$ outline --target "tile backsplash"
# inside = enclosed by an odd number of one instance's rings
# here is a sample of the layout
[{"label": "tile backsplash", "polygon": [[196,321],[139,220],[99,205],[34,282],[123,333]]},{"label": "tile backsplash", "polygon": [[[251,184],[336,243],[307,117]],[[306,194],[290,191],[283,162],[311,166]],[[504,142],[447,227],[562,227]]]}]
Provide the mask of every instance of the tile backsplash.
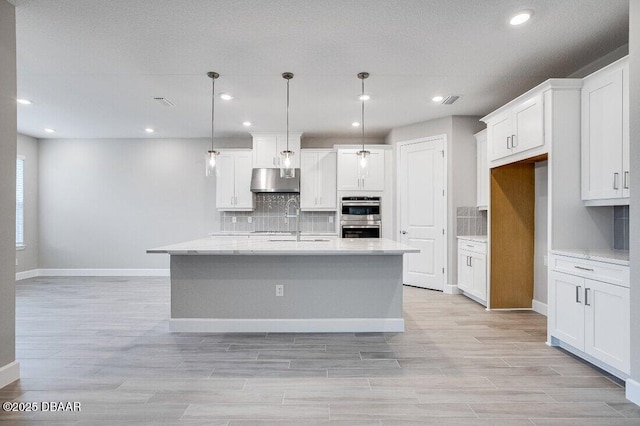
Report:
[{"label": "tile backsplash", "polygon": [[629,206],[614,206],[614,249],[625,250],[629,250]]},{"label": "tile backsplash", "polygon": [[[265,193],[257,193],[255,197],[255,211],[241,212],[220,212],[220,230],[224,232],[294,232],[297,226],[296,222],[297,218],[285,218],[285,209],[287,201],[291,198],[295,198],[297,204],[299,200],[299,194]],[[300,223],[301,232],[336,233],[336,212],[301,212]],[[290,207],[289,214],[295,214],[295,204]],[[250,217],[253,223],[248,223]]]},{"label": "tile backsplash", "polygon": [[460,236],[473,235],[487,235],[487,210],[481,210],[476,207],[457,207],[456,212],[456,235]]}]

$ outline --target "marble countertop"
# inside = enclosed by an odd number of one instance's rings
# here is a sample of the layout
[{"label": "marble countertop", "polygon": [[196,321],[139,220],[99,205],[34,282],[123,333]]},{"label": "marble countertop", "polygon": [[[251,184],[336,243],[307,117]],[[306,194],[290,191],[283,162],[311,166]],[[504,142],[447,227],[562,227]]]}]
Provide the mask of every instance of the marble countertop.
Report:
[{"label": "marble countertop", "polygon": [[149,249],[146,253],[166,253],[174,255],[401,255],[405,253],[419,253],[418,249],[387,239],[346,239],[334,237],[317,237],[303,236],[300,242],[296,241],[294,237],[287,235],[274,235],[271,240],[246,238],[246,236],[240,236],[236,239],[211,237],[155,248]]},{"label": "marble countertop", "polygon": [[[242,231],[238,232],[234,231],[217,231],[209,233],[209,236],[215,237],[220,236],[226,237],[233,236],[243,237],[262,236],[292,236],[293,234],[288,231],[248,231]],[[304,236],[317,236],[329,237],[331,236],[336,237],[339,235],[335,232],[329,232],[325,233],[317,232],[302,232],[301,235]]]},{"label": "marble countertop", "polygon": [[469,236],[457,236],[457,239],[462,239],[477,242],[486,243],[487,241],[487,236],[485,235],[471,235]]},{"label": "marble countertop", "polygon": [[573,257],[576,258],[592,260],[616,264],[629,266],[629,251],[623,250],[601,249],[555,249],[550,251],[553,254]]}]

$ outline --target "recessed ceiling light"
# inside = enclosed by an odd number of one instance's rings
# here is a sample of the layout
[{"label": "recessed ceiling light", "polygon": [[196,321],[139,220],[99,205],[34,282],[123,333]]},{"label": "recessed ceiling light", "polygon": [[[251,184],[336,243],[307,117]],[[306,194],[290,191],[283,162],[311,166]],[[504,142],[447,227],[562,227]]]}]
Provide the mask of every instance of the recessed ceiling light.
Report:
[{"label": "recessed ceiling light", "polygon": [[366,94],[362,94],[358,96],[359,100],[364,101],[365,101],[370,99],[370,95],[365,93]]},{"label": "recessed ceiling light", "polygon": [[514,26],[520,25],[528,21],[533,14],[533,10],[524,10],[520,12],[519,12],[510,19],[510,24]]},{"label": "recessed ceiling light", "polygon": [[55,129],[49,128],[45,128],[44,131],[48,133],[55,133]]},{"label": "recessed ceiling light", "polygon": [[246,127],[250,127],[252,124],[252,123],[248,121],[245,121],[241,124]]},{"label": "recessed ceiling light", "polygon": [[17,99],[17,102],[24,105],[29,105],[33,103],[29,100],[25,99]]},{"label": "recessed ceiling light", "polygon": [[360,125],[360,123],[358,122],[353,122],[350,124],[354,127],[359,127]]},{"label": "recessed ceiling light", "polygon": [[444,99],[443,96],[438,95],[438,96],[433,97],[432,100],[434,102],[440,102]]},{"label": "recessed ceiling light", "polygon": [[218,96],[223,100],[227,100],[226,101],[234,99],[233,98],[233,96],[227,93],[222,93]]},{"label": "recessed ceiling light", "polygon": [[152,128],[145,128],[145,132],[148,133],[153,133],[156,131]]}]

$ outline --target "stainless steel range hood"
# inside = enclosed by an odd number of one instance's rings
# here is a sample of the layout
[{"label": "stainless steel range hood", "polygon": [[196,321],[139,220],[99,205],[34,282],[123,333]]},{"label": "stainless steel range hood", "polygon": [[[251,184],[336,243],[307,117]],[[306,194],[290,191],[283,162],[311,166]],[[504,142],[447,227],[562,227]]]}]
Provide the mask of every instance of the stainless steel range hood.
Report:
[{"label": "stainless steel range hood", "polygon": [[252,192],[261,193],[267,192],[274,193],[300,193],[300,169],[296,169],[295,176],[294,178],[280,178],[280,168],[255,168],[252,170],[251,189]]}]

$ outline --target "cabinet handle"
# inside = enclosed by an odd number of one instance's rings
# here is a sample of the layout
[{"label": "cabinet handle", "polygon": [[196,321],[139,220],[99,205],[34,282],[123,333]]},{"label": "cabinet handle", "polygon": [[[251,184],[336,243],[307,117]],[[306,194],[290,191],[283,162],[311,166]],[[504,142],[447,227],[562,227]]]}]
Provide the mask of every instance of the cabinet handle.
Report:
[{"label": "cabinet handle", "polygon": [[619,189],[618,183],[619,173],[615,172],[617,173],[614,173],[614,176],[613,189],[617,190],[618,189]]},{"label": "cabinet handle", "polygon": [[590,289],[585,287],[585,306],[591,306],[590,302],[589,304],[588,301],[588,297],[589,291]]},{"label": "cabinet handle", "polygon": [[469,256],[467,256],[467,266],[471,267],[471,257]]},{"label": "cabinet handle", "polygon": [[577,286],[576,289],[576,303],[581,303],[580,298],[579,300],[579,296],[581,291],[580,291],[582,287],[581,286]]},{"label": "cabinet handle", "polygon": [[518,146],[516,142],[516,135],[512,135],[511,142],[511,147],[514,148]]},{"label": "cabinet handle", "polygon": [[511,136],[508,136],[507,139],[507,149],[511,149]]},{"label": "cabinet handle", "polygon": [[362,189],[366,188],[365,187],[365,178],[362,178]]},{"label": "cabinet handle", "polygon": [[625,189],[629,189],[629,171],[625,171],[624,174],[624,179],[623,188]]},{"label": "cabinet handle", "polygon": [[586,271],[592,272],[595,271],[591,268],[587,268],[579,266],[574,266],[574,268]]}]

